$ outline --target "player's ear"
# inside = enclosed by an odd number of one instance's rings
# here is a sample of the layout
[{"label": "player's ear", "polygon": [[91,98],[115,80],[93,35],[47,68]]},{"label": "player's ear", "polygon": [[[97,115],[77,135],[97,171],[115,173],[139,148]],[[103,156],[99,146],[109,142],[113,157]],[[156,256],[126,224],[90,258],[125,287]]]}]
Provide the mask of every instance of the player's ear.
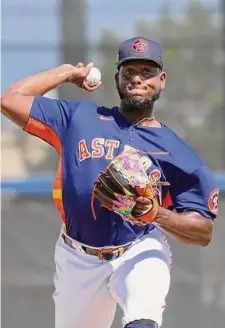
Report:
[{"label": "player's ear", "polygon": [[165,87],[166,86],[167,74],[166,72],[162,71],[160,74],[160,83],[161,89],[162,91]]},{"label": "player's ear", "polygon": [[115,81],[117,89],[118,89],[119,83],[119,72],[116,72],[115,75]]}]

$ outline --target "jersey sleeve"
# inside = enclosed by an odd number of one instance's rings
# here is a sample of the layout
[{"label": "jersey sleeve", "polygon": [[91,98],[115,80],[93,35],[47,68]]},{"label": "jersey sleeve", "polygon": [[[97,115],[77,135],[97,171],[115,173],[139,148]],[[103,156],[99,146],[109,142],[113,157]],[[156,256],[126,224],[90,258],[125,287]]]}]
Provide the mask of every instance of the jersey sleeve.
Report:
[{"label": "jersey sleeve", "polygon": [[39,96],[35,96],[33,101],[29,118],[24,130],[42,139],[50,144],[60,153],[63,136],[71,121],[73,114],[81,103],[81,101],[77,100],[72,101],[72,100],[67,101],[65,100],[52,99],[50,98]]},{"label": "jersey sleeve", "polygon": [[202,166],[190,174],[182,172],[178,173],[176,180],[175,189],[171,190],[171,195],[174,207],[177,212],[192,211],[198,212],[203,216],[210,219],[215,219],[218,213],[218,208],[219,188],[217,187],[212,173],[207,166]]}]

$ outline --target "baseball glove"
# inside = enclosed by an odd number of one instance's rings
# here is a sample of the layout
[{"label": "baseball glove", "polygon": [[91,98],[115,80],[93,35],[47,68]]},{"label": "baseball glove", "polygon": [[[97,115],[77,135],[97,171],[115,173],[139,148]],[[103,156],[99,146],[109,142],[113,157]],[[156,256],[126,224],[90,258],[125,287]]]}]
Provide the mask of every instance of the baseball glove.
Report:
[{"label": "baseball glove", "polygon": [[[95,197],[99,200],[102,206],[120,215],[125,221],[129,221],[140,226],[151,223],[156,217],[159,205],[156,191],[153,187],[142,163],[141,158],[138,154],[137,150],[129,148],[113,159],[107,167],[105,172],[99,172],[98,180],[94,185],[94,189],[92,195],[92,207],[94,218],[96,219],[93,203]],[[151,200],[152,205],[148,211],[140,215],[135,212],[136,199],[141,196],[145,197]]]}]

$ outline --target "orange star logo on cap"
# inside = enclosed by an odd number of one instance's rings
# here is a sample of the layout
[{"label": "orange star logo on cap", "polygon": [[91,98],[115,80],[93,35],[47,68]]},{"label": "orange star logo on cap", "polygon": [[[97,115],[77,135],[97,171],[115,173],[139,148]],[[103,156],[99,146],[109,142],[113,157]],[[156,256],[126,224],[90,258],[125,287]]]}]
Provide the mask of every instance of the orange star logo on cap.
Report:
[{"label": "orange star logo on cap", "polygon": [[147,41],[146,41],[143,39],[139,39],[135,40],[132,44],[132,48],[134,52],[140,53],[144,53],[148,51],[148,45]]}]

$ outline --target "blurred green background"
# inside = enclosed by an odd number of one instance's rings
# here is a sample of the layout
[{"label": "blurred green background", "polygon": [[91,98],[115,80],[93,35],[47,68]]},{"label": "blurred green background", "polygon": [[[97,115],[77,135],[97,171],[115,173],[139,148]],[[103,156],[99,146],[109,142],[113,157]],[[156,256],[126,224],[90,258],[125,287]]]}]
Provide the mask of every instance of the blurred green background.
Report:
[{"label": "blurred green background", "polygon": [[[91,94],[67,85],[52,91],[46,96],[65,98],[87,98],[98,103],[109,106],[117,105],[119,101],[114,83],[115,65],[118,45],[123,39],[141,35],[161,41],[164,50],[165,62],[165,69],[168,74],[168,84],[156,106],[157,118],[173,129],[197,150],[217,176],[221,189],[225,189],[225,97],[224,93],[225,77],[225,0],[170,0],[149,1],[113,0],[41,0],[32,2],[27,0],[2,0],[2,59],[2,82],[1,87],[2,93],[18,79],[58,65],[62,63],[93,62],[102,71],[103,83],[101,89]],[[54,270],[53,256],[55,244],[60,225],[60,219],[51,199],[50,191],[58,160],[56,152],[43,142],[26,134],[7,120],[2,118],[1,148],[2,154],[2,328],[53,327],[54,311],[51,295],[53,291],[52,278]],[[171,241],[174,258],[174,265],[172,271],[172,285],[168,300],[163,327],[168,328],[224,328],[225,310],[225,225],[224,221],[225,209],[225,197],[223,193],[220,202],[220,214],[216,222],[213,243],[206,248],[180,245]],[[120,319],[121,313],[118,309],[113,328],[121,328]]]}]

